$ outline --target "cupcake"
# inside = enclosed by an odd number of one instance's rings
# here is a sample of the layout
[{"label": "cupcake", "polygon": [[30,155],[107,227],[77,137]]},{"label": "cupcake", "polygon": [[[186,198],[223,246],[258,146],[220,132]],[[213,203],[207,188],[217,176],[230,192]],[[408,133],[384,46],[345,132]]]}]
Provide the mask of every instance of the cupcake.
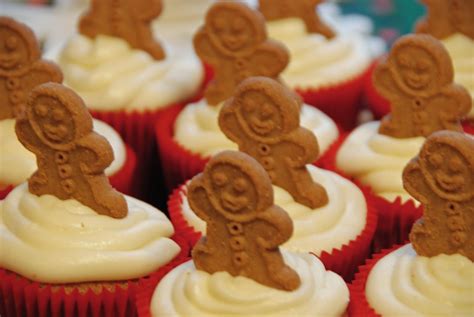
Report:
[{"label": "cupcake", "polygon": [[235,315],[248,316],[252,315],[285,316],[292,314],[300,316],[343,316],[349,301],[348,290],[342,278],[334,273],[326,270],[321,262],[314,256],[280,250],[279,246],[290,238],[293,230],[292,221],[285,211],[273,203],[271,181],[265,170],[251,157],[241,152],[225,151],[214,156],[206,166],[205,171],[194,178],[189,185],[190,204],[195,212],[207,225],[206,236],[201,239],[192,251],[192,259],[177,267],[164,276],[155,288],[153,282],[138,296],[137,303],[140,316],[222,316]]},{"label": "cupcake", "polygon": [[77,314],[104,315],[125,314],[132,317],[136,311],[133,302],[139,278],[150,277],[170,269],[179,262],[181,247],[172,239],[174,228],[164,214],[150,205],[128,196],[123,195],[112,188],[104,172],[113,160],[113,152],[107,140],[92,130],[92,119],[80,97],[71,90],[59,84],[49,83],[33,88],[24,111],[17,120],[16,131],[20,142],[36,155],[39,167],[28,180],[28,184],[19,184],[0,204],[0,229],[2,252],[0,267],[1,311],[7,314],[44,316]]},{"label": "cupcake", "polygon": [[384,251],[362,266],[350,288],[351,294],[350,313],[355,316],[435,316],[474,316],[474,284],[474,245],[472,239],[474,228],[473,212],[474,208],[474,161],[474,139],[464,134],[448,131],[435,132],[428,138],[419,156],[409,163],[404,172],[404,183],[408,191],[424,205],[424,217],[413,226],[410,236],[410,243]]},{"label": "cupcake", "polygon": [[[448,0],[440,2],[424,1],[427,8],[427,16],[421,19],[417,24],[415,28],[415,32],[429,34],[439,39],[448,52],[452,61],[454,70],[454,78],[455,82],[465,87],[469,91],[472,100],[474,97],[474,62],[472,58],[472,53],[474,49],[474,4],[471,0],[455,1]],[[376,114],[382,116],[390,111],[389,105],[387,101],[377,93],[373,86],[369,87],[371,98],[371,106]],[[472,109],[467,116],[468,121],[474,119],[474,109]],[[468,127],[472,130],[473,124]]]},{"label": "cupcake", "polygon": [[[282,77],[288,85],[302,95],[305,102],[319,108],[347,129],[352,128],[355,124],[360,105],[359,100],[363,91],[363,86],[374,57],[373,41],[366,33],[360,32],[356,25],[362,21],[354,23],[347,22],[338,13],[329,15],[330,19],[324,19],[317,13],[315,8],[319,1],[259,0],[259,8],[267,20],[269,36],[282,42],[287,46],[291,54],[292,58],[287,69],[282,73]],[[377,56],[383,50],[383,45],[379,45],[382,49],[375,49]]]},{"label": "cupcake", "polygon": [[[206,22],[196,34],[194,38],[195,50],[202,60],[216,70],[216,76],[210,83],[205,92],[205,98],[197,102],[190,104],[183,108],[177,107],[158,120],[156,127],[156,134],[168,189],[172,189],[203,170],[204,166],[211,156],[223,150],[230,149],[236,149],[237,145],[227,138],[220,130],[218,126],[218,114],[225,100],[231,96],[236,85],[246,78],[252,76],[266,76],[277,78],[288,63],[289,58],[286,49],[276,42],[267,39],[264,20],[259,12],[239,3],[221,3],[214,4],[206,15]],[[317,109],[304,104],[301,108],[301,123],[321,139],[321,153],[325,154],[338,138],[339,134],[337,125],[327,116]],[[240,32],[245,37],[240,44],[226,43],[225,38],[213,24],[223,22],[246,25]],[[219,19],[224,15],[225,19]]]},{"label": "cupcake", "polygon": [[[371,241],[376,225],[376,212],[372,202],[368,199],[369,193],[346,179],[333,172],[318,168],[310,164],[318,154],[318,143],[314,135],[307,129],[300,127],[299,118],[298,100],[291,91],[272,79],[260,77],[253,77],[243,81],[238,87],[233,97],[228,100],[221,111],[219,118],[220,127],[225,135],[238,144],[239,149],[257,159],[268,173],[273,183],[276,203],[287,211],[294,224],[294,235],[281,247],[286,250],[303,253],[312,253],[320,258],[325,267],[341,275],[345,280],[350,280],[357,267],[368,256]],[[192,246],[206,230],[206,223],[194,212],[189,203],[189,184],[185,184],[172,194],[168,204],[170,216],[178,232],[184,232]]]},{"label": "cupcake", "polygon": [[[404,190],[402,182],[402,170],[409,160],[417,154],[428,135],[439,130],[463,131],[460,121],[471,109],[471,99],[465,89],[453,83],[453,70],[448,53],[438,40],[428,35],[409,35],[401,38],[396,42],[387,58],[379,64],[374,74],[374,82],[378,90],[391,102],[392,112],[380,122],[370,122],[360,126],[350,133],[337,152],[335,159],[335,169],[370,187],[376,195],[379,214],[379,226],[375,241],[382,247],[388,247],[395,243],[402,243],[406,240],[410,225],[420,216],[420,211],[414,206],[410,195]],[[399,231],[397,241],[390,241],[396,236]],[[405,213],[400,211],[406,209]]]},{"label": "cupcake", "polygon": [[[28,93],[37,85],[48,82],[62,82],[62,73],[56,65],[41,59],[39,46],[33,33],[27,26],[7,17],[0,17],[1,42],[4,49],[0,54],[5,57],[0,64],[0,79],[5,90],[1,97],[0,116],[0,151],[2,155],[0,167],[0,199],[4,198],[13,187],[25,181],[36,168],[35,156],[24,148],[18,141],[14,131],[15,117],[23,110]],[[104,135],[112,146],[115,159],[106,171],[106,175],[110,176],[113,185],[125,193],[131,193],[133,171],[135,167],[135,155],[133,151],[127,148],[117,133],[109,125],[95,119],[94,126],[100,134]]]}]

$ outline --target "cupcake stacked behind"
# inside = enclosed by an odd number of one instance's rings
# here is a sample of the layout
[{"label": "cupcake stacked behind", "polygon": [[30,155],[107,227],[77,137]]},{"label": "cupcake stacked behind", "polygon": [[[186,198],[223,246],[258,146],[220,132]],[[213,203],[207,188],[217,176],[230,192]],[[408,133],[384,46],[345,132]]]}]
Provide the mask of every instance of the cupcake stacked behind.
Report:
[{"label": "cupcake stacked behind", "polygon": [[[326,267],[342,275],[345,279],[350,280],[358,264],[362,263],[369,253],[369,248],[376,224],[376,213],[372,202],[367,199],[368,193],[346,179],[334,173],[310,165],[318,155],[318,141],[312,132],[300,126],[298,98],[287,88],[273,79],[261,77],[253,77],[245,80],[238,86],[233,96],[227,100],[219,115],[219,124],[224,134],[236,143],[240,150],[254,157],[266,170],[274,186],[275,202],[286,209],[295,224],[295,235],[282,247],[291,251],[310,252],[320,257]],[[184,185],[173,194],[168,204],[171,218],[178,232],[186,232],[192,246],[206,229],[205,225],[191,209],[187,198],[188,186]]]},{"label": "cupcake stacked behind", "polygon": [[271,181],[265,169],[255,160],[244,153],[225,151],[214,156],[206,166],[205,171],[194,178],[189,185],[189,200],[193,210],[207,225],[206,234],[193,249],[192,255],[193,259],[179,266],[166,275],[156,287],[151,282],[148,289],[138,299],[140,316],[198,316],[257,315],[282,316],[295,313],[299,316],[321,315],[342,316],[345,312],[349,300],[347,288],[342,278],[331,272],[327,271],[318,259],[308,254],[301,254],[284,251],[280,252],[279,246],[290,238],[293,230],[292,221],[283,209],[273,204],[273,195]]},{"label": "cupcake stacked behind", "polygon": [[473,284],[474,274],[474,244],[472,240],[474,228],[474,138],[461,133],[449,131],[441,131],[433,134],[427,139],[419,155],[406,166],[403,175],[405,188],[424,206],[424,216],[414,225],[410,235],[411,243],[384,251],[377,255],[364,266],[360,270],[351,286],[351,303],[350,312],[356,316],[440,315],[459,316],[470,316],[474,314]]},{"label": "cupcake stacked behind", "polygon": [[[25,181],[36,168],[35,156],[25,150],[18,141],[14,132],[15,118],[21,114],[25,107],[27,95],[37,85],[48,82],[62,82],[62,73],[56,65],[41,58],[39,45],[32,31],[25,25],[7,17],[0,17],[0,40],[2,44],[2,61],[0,65],[0,78],[2,89],[0,111],[0,150],[2,154],[0,168],[0,198],[4,198],[13,187]],[[132,178],[135,167],[135,155],[133,151],[125,146],[119,135],[109,126],[101,121],[95,120],[94,125],[97,130],[106,137],[113,147],[115,159],[105,173],[111,177],[112,184],[126,193],[132,193]]]},{"label": "cupcake stacked behind", "polygon": [[174,228],[165,215],[153,207],[133,198],[125,196],[113,189],[104,173],[113,160],[113,151],[107,140],[92,130],[92,119],[82,100],[71,90],[59,84],[47,83],[33,89],[24,110],[17,118],[16,132],[21,143],[37,157],[38,167],[26,184],[18,185],[0,204],[0,232],[2,243],[2,256],[0,260],[0,267],[2,298],[11,299],[2,301],[0,310],[7,315],[14,313],[39,315],[58,314],[66,315],[90,311],[91,314],[126,314],[132,316],[137,312],[133,302],[139,278],[159,274],[171,268],[180,258],[180,246],[170,238],[174,233]]},{"label": "cupcake stacked behind", "polygon": [[[462,87],[453,83],[453,70],[449,55],[439,41],[429,35],[408,35],[398,40],[386,60],[379,64],[374,74],[375,86],[391,101],[392,111],[380,122],[372,122],[361,125],[348,136],[336,155],[335,168],[372,188],[377,196],[379,214],[381,218],[379,229],[376,238],[376,245],[388,248],[391,244],[404,242],[412,224],[420,215],[420,210],[415,209],[409,195],[402,187],[402,171],[407,162],[418,153],[426,137],[436,131],[445,129],[462,132],[461,119],[471,110],[471,99],[467,91]],[[397,237],[395,241],[390,241],[389,237]],[[398,236],[392,233],[398,231]]]},{"label": "cupcake stacked behind", "polygon": [[[196,103],[186,106],[183,110],[179,109],[158,121],[156,131],[160,153],[164,166],[165,176],[170,190],[201,171],[209,158],[221,150],[238,148],[235,144],[224,136],[218,128],[217,120],[218,114],[225,100],[230,97],[239,83],[250,76],[266,76],[280,80],[280,74],[288,63],[289,57],[286,49],[278,43],[267,38],[264,20],[261,14],[241,3],[218,2],[207,12],[205,24],[197,31],[194,40],[195,49],[201,59],[215,70],[215,76],[206,89],[204,99]],[[323,150],[325,153],[336,140],[339,134],[336,124],[320,111],[304,104],[301,108],[302,123],[324,140]]]}]

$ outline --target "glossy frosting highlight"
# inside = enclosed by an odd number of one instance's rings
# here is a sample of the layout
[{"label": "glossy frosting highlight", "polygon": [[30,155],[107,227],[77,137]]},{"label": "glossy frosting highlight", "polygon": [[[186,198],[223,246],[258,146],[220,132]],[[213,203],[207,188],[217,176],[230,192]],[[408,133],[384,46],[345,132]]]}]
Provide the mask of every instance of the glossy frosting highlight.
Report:
[{"label": "glossy frosting highlight", "polygon": [[369,274],[366,286],[366,296],[370,305],[376,312],[385,317],[406,316],[474,316],[474,263],[460,254],[450,255],[443,254],[430,258],[417,255],[410,243],[396,250],[390,253],[377,262]]},{"label": "glossy frosting highlight", "polygon": [[342,316],[346,309],[349,299],[348,289],[342,278],[331,271],[326,271],[321,261],[312,255],[283,252],[285,262],[294,269],[300,276],[302,283],[299,288],[291,292],[282,291],[265,286],[245,277],[233,277],[226,272],[219,272],[211,275],[206,272],[197,270],[191,260],[177,267],[165,276],[155,290],[152,300],[150,309],[153,317],[168,316],[264,316]]},{"label": "glossy frosting highlight", "polygon": [[[308,167],[312,177],[325,187],[329,198],[329,203],[321,208],[313,209],[295,202],[291,195],[281,188],[274,186],[274,203],[285,210],[293,221],[294,230],[292,238],[281,247],[286,250],[302,252],[312,252],[319,256],[323,250],[329,252],[334,248],[340,248],[359,235],[365,227],[367,215],[367,205],[363,194],[357,186],[337,174],[310,165]],[[182,212],[186,222],[198,232],[205,232],[205,222],[196,216],[189,206],[188,200],[184,197],[182,207]]]},{"label": "glossy frosting highlight", "polygon": [[15,188],[0,204],[0,235],[2,243],[2,255],[0,259],[0,267],[13,271],[31,280],[48,283],[70,283],[126,280],[146,276],[172,260],[180,252],[180,247],[169,238],[174,232],[173,226],[163,213],[151,206],[131,197],[125,196],[128,206],[128,214],[125,218],[117,219],[99,214],[75,200],[62,200],[50,195],[37,196],[29,193],[26,182]]}]

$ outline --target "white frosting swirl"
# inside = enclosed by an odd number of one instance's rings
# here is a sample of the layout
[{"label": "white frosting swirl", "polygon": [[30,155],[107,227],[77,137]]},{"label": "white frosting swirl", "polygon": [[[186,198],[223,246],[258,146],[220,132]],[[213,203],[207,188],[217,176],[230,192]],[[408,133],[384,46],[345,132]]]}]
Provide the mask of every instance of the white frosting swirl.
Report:
[{"label": "white frosting swirl", "polygon": [[[295,201],[289,193],[280,187],[274,186],[274,202],[288,213],[293,222],[294,230],[292,237],[282,247],[288,250],[302,252],[312,252],[318,256],[324,251],[331,252],[332,248],[339,249],[360,234],[365,227],[367,215],[367,205],[363,194],[358,187],[344,178],[332,172],[320,169],[312,165],[307,165],[312,177],[326,189],[329,199],[328,204],[320,208],[312,209]],[[205,233],[206,225],[191,209],[187,198],[183,197],[182,213],[188,224],[201,233]]]},{"label": "white frosting swirl", "polygon": [[364,124],[355,129],[348,137],[342,145],[338,152],[336,159],[336,164],[338,168],[348,175],[353,176],[363,184],[371,186],[374,192],[378,195],[385,198],[390,201],[394,201],[397,197],[401,197],[404,202],[412,197],[403,189],[402,174],[403,170],[409,161],[418,154],[425,140],[424,137],[405,138],[403,139],[395,138],[377,133],[381,122],[377,121]]},{"label": "white frosting swirl", "polygon": [[206,272],[197,270],[191,260],[175,268],[163,278],[155,290],[150,307],[153,317],[168,316],[273,316],[341,316],[345,313],[349,298],[348,289],[342,278],[331,271],[326,271],[320,260],[313,255],[282,252],[286,263],[299,274],[301,281],[300,287],[292,292],[282,291],[265,286],[245,277],[232,277],[228,272],[218,272],[211,275]]},{"label": "white frosting swirl", "polygon": [[[465,87],[469,91],[474,104],[474,40],[469,37],[459,33],[457,33],[441,41],[449,53],[453,63],[455,74],[455,82]],[[469,117],[474,117],[474,107],[470,111]]]},{"label": "white frosting swirl", "polygon": [[31,280],[49,283],[68,283],[127,280],[145,276],[171,261],[179,252],[179,246],[169,238],[174,232],[173,227],[165,215],[155,208],[134,198],[126,196],[129,211],[127,216],[120,220],[99,214],[75,200],[61,200],[51,195],[37,196],[29,193],[27,184],[20,184],[0,204],[0,228],[1,248],[0,267],[13,271]]},{"label": "white frosting swirl", "polygon": [[385,317],[406,316],[474,316],[474,263],[460,254],[450,255],[443,254],[430,258],[417,255],[409,243],[379,260],[370,272],[366,286],[366,296],[370,305],[376,312]]},{"label": "white frosting swirl", "polygon": [[[17,185],[27,180],[30,176],[37,168],[35,155],[29,151],[19,142],[15,133],[15,119],[0,120],[0,185]],[[114,155],[114,160],[110,166],[105,170],[105,174],[109,176],[113,175],[122,168],[126,160],[126,152],[125,145],[118,133],[110,126],[104,122],[93,119],[94,130],[98,133],[106,138],[111,145]]]},{"label": "white frosting swirl", "polygon": [[85,101],[89,108],[96,110],[107,111],[114,110],[141,111],[157,109],[186,99],[193,96],[198,90],[202,82],[204,71],[201,63],[192,50],[176,50],[172,47],[166,47],[166,59],[159,61],[155,60],[147,53],[141,50],[131,49],[127,42],[122,39],[99,34],[94,40],[79,34],[71,38],[63,50],[59,60],[65,79],[65,83],[76,91]]},{"label": "white frosting swirl", "polygon": [[285,44],[290,52],[291,60],[289,65],[282,74],[283,79],[292,87],[305,88],[318,88],[325,87],[341,83],[362,74],[368,67],[372,60],[372,53],[370,45],[366,35],[358,32],[351,32],[347,30],[340,31],[336,29],[337,35],[331,39],[327,39],[323,36],[319,34],[308,34],[302,20],[297,18],[290,18],[268,22],[267,24],[269,36]]},{"label": "white frosting swirl", "polygon": [[[174,130],[174,138],[180,145],[187,149],[204,157],[209,157],[224,150],[237,150],[238,146],[224,135],[220,129],[218,123],[218,116],[223,104],[216,106],[209,106],[205,100],[203,99],[195,103],[187,105],[180,113],[176,120]],[[302,126],[312,131],[317,137],[320,150],[320,154],[324,153],[337,138],[339,134],[337,126],[329,117],[319,110],[313,107],[304,104],[301,113],[300,118]]]}]

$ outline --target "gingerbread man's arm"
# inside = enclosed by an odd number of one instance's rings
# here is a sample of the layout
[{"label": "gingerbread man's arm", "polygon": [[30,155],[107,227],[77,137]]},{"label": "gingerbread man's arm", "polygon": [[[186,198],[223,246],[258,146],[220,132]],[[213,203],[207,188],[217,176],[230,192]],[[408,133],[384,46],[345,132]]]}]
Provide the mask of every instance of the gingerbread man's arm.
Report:
[{"label": "gingerbread man's arm", "polygon": [[113,151],[110,145],[106,139],[100,135],[94,132],[92,132],[83,138],[77,141],[77,145],[80,151],[85,151],[78,154],[81,159],[81,170],[86,174],[98,174],[102,173],[112,163],[114,159]]},{"label": "gingerbread man's arm", "polygon": [[284,151],[289,154],[286,156],[292,167],[300,167],[305,165],[310,164],[317,160],[319,153],[319,146],[316,138],[313,133],[309,130],[300,127],[289,134],[285,137],[282,143]]},{"label": "gingerbread man's arm", "polygon": [[[15,131],[18,139],[23,146],[31,152],[36,155],[41,153],[41,148],[43,144],[34,131],[29,122],[25,117],[21,117],[16,119]],[[39,158],[36,160],[40,161]]]},{"label": "gingerbread man's arm", "polygon": [[391,96],[397,92],[396,85],[389,68],[385,60],[380,64],[378,65],[373,74],[372,80],[373,84],[378,92],[388,100]]},{"label": "gingerbread man's arm", "polygon": [[218,122],[221,130],[229,139],[240,146],[240,145],[245,138],[244,133],[240,124],[237,117],[236,111],[236,107],[233,103],[233,98],[230,98],[225,104],[221,110],[219,114]]},{"label": "gingerbread man's arm", "polygon": [[414,158],[408,163],[403,172],[403,185],[406,191],[413,197],[424,205],[429,203],[428,198],[431,192],[419,165],[418,158]]},{"label": "gingerbread man's arm", "polygon": [[199,174],[193,178],[188,188],[188,194],[187,194],[189,205],[196,215],[207,223],[213,220],[212,213],[214,209],[208,197],[208,194],[204,184],[203,174]]},{"label": "gingerbread man's arm", "polygon": [[217,64],[219,59],[217,51],[212,44],[210,39],[205,29],[205,27],[201,27],[194,36],[193,43],[196,53],[203,62],[213,65]]},{"label": "gingerbread man's arm", "polygon": [[441,92],[444,97],[448,99],[446,103],[450,105],[444,114],[450,118],[447,119],[458,120],[468,115],[471,110],[472,106],[472,99],[469,93],[462,85],[453,84],[444,88]]},{"label": "gingerbread man's arm", "polygon": [[130,0],[131,7],[134,11],[136,17],[143,21],[150,21],[154,19],[161,14],[163,8],[161,0]]},{"label": "gingerbread man's arm", "polygon": [[252,75],[259,76],[271,77],[275,78],[285,69],[289,62],[289,53],[286,47],[275,41],[271,40],[267,40],[267,41],[261,44],[256,50],[254,54],[251,58],[251,64],[255,67],[256,73]]},{"label": "gingerbread man's arm", "polygon": [[272,249],[276,248],[288,240],[289,240],[292,235],[293,231],[293,223],[291,219],[287,213],[281,208],[275,205],[273,205],[263,212],[259,213],[257,217],[258,221],[262,222],[262,224],[264,229],[259,232],[259,235],[256,240],[259,246],[265,249]]}]

